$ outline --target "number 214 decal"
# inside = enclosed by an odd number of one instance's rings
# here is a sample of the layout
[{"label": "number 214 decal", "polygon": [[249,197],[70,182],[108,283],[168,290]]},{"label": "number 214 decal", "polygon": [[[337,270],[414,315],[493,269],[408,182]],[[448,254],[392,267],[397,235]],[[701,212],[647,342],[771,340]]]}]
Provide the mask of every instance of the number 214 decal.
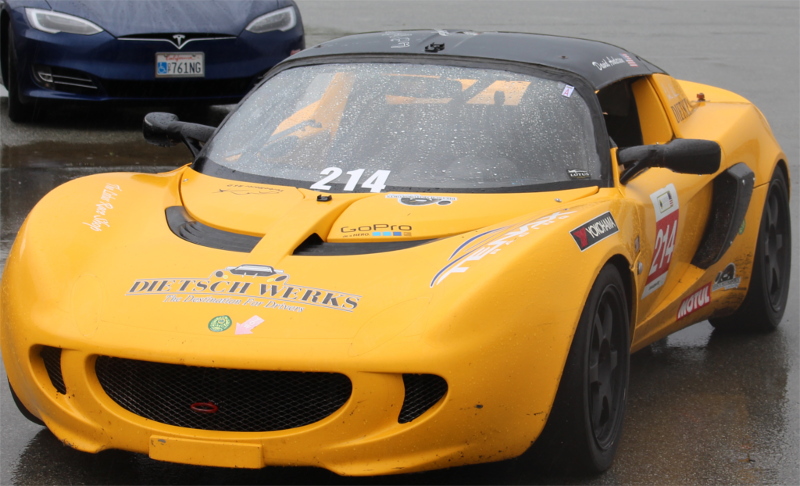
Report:
[{"label": "number 214 decal", "polygon": [[679,219],[679,204],[676,189],[673,184],[669,184],[650,195],[654,207],[656,222],[656,235],[654,243],[653,258],[642,297],[642,299],[665,284],[675,246]]},{"label": "number 214 decal", "polygon": [[[386,182],[391,171],[387,170],[378,170],[360,184],[360,187],[376,193],[381,192],[386,186]],[[326,176],[310,186],[311,189],[320,190],[330,190],[331,186],[329,184],[341,176],[343,172],[342,168],[334,167],[329,167],[322,170],[320,174]],[[344,191],[354,191],[358,185],[366,169],[358,169],[346,172],[349,177],[344,187]]]}]

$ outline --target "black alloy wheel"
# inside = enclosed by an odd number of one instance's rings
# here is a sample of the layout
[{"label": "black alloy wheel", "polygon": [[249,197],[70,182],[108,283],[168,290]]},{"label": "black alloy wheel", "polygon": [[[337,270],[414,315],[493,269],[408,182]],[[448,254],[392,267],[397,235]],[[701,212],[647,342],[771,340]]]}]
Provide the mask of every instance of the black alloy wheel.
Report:
[{"label": "black alloy wheel", "polygon": [[611,465],[621,437],[629,377],[629,363],[630,349],[628,304],[624,285],[619,271],[614,265],[607,265],[599,274],[588,297],[575,334],[552,410],[544,431],[531,449],[532,461],[542,469],[558,472],[592,474],[607,470]]},{"label": "black alloy wheel", "polygon": [[708,319],[716,329],[730,331],[768,332],[776,329],[782,319],[787,304],[791,269],[791,223],[788,186],[784,172],[780,167],[776,167],[768,189],[761,220],[751,278],[746,297],[739,309],[731,315],[720,318]]}]

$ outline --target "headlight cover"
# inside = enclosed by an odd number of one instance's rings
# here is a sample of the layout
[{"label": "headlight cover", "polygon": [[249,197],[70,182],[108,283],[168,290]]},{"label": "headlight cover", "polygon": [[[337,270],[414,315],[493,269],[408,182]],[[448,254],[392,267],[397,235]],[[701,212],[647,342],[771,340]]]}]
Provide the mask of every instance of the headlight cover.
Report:
[{"label": "headlight cover", "polygon": [[250,32],[259,34],[277,30],[284,32],[294,28],[297,22],[297,16],[294,7],[289,7],[280,9],[261,16],[252,21],[245,29]]},{"label": "headlight cover", "polygon": [[30,25],[34,28],[41,31],[54,34],[61,32],[73,34],[86,35],[91,35],[99,33],[103,31],[103,29],[90,21],[74,16],[58,12],[33,8],[26,8],[25,10],[27,19]]}]

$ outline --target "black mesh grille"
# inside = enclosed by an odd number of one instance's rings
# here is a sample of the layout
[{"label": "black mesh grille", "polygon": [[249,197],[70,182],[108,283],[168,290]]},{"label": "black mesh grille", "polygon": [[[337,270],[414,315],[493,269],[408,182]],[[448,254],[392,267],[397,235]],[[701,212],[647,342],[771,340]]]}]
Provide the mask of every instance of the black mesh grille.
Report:
[{"label": "black mesh grille", "polygon": [[43,360],[48,375],[52,384],[59,393],[66,394],[66,388],[63,379],[61,365],[61,356],[62,350],[59,348],[47,346],[43,346],[40,351],[40,355]]},{"label": "black mesh grille", "polygon": [[434,405],[446,394],[448,387],[446,381],[442,378],[436,375],[424,374],[404,374],[403,378],[405,389],[405,399],[398,419],[399,423],[407,423],[412,421],[420,416]]},{"label": "black mesh grille", "polygon": [[122,407],[135,414],[164,424],[204,430],[254,432],[284,430],[314,423],[334,413],[349,399],[352,389],[350,379],[343,374],[224,369],[165,364],[108,357],[97,357],[96,372],[101,385],[110,398]]}]

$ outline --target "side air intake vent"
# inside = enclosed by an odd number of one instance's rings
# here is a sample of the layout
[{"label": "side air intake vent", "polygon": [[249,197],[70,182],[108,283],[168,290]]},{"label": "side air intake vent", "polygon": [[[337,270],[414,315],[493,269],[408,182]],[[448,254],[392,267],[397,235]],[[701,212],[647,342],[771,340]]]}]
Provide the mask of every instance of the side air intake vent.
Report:
[{"label": "side air intake vent", "polygon": [[61,358],[62,350],[59,348],[47,346],[43,346],[40,352],[40,356],[42,359],[51,382],[55,389],[62,394],[66,394],[66,389],[62,375]]},{"label": "side air intake vent", "polygon": [[182,206],[174,206],[166,209],[166,218],[171,231],[177,236],[185,240],[198,245],[217,249],[249,253],[262,238],[253,236],[230,232],[213,228],[197,221],[190,220]]},{"label": "side air intake vent", "polygon": [[446,381],[442,378],[436,375],[428,374],[404,374],[403,378],[405,389],[405,399],[398,420],[399,423],[407,423],[412,421],[420,416],[432,407],[447,393],[448,387]]}]

